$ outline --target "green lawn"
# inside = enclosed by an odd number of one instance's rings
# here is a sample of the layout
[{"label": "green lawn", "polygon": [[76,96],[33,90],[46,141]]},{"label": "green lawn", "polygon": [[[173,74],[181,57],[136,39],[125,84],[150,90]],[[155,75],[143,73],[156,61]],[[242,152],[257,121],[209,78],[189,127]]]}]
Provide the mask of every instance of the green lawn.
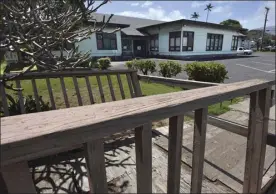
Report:
[{"label": "green lawn", "polygon": [[[160,84],[144,82],[145,81],[140,81],[140,83],[143,95],[147,96],[152,95],[168,93],[173,92],[182,91],[182,89],[178,87],[173,87]],[[50,80],[52,87],[56,105],[57,108],[65,108],[64,100],[62,91],[59,79],[54,78]],[[78,106],[78,102],[72,78],[65,78],[65,83],[70,104],[71,108],[72,107]],[[209,106],[209,113],[215,115],[222,114],[230,110],[229,106],[231,103],[230,101],[226,101],[221,104],[223,105],[217,104]],[[82,99],[83,105],[89,105],[90,103],[88,92],[86,87],[86,83],[84,78],[78,78],[78,83]],[[36,80],[39,95],[43,98],[44,102],[50,102],[47,86],[45,80]],[[97,82],[95,77],[89,77],[95,102],[100,104],[101,100]],[[106,76],[100,76],[103,88],[105,98],[106,102],[112,101],[108,84]],[[31,81],[28,80],[24,81],[20,81],[23,89],[23,96],[33,95],[33,91]],[[118,82],[116,76],[111,76],[111,78],[115,94],[116,100],[122,100]],[[130,98],[130,94],[129,89],[127,82],[126,76],[122,75],[121,77],[126,98]],[[10,95],[14,96],[17,92],[6,90]],[[242,99],[234,99],[232,103],[236,103]]]}]

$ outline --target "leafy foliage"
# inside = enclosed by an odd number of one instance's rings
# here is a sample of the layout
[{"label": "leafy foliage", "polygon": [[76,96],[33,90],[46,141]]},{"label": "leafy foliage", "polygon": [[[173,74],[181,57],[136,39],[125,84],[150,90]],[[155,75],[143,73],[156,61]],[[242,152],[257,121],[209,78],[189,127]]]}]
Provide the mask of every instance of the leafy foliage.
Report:
[{"label": "leafy foliage", "polygon": [[99,58],[98,61],[98,68],[102,70],[105,70],[109,68],[111,63],[111,59],[109,57],[105,57],[103,58]]},{"label": "leafy foliage", "polygon": [[230,26],[234,27],[240,29],[238,28],[242,28],[242,26],[239,21],[231,19],[226,19],[228,20],[225,20],[219,23],[222,25],[229,26]]},{"label": "leafy foliage", "polygon": [[186,71],[187,75],[188,75],[190,80],[203,81],[208,82],[223,83],[225,79],[228,79],[227,75],[228,71],[226,69],[225,65],[215,62],[195,62],[188,64],[184,67],[184,71]]},{"label": "leafy foliage", "polygon": [[175,76],[180,73],[182,72],[182,67],[180,63],[173,61],[167,60],[169,61],[160,62],[159,65],[160,68],[159,73],[164,77],[171,77]]},{"label": "leafy foliage", "polygon": [[149,72],[152,73],[156,71],[156,65],[155,61],[149,60],[137,60],[135,59],[131,61],[127,61],[125,65],[127,65],[125,66],[131,69],[135,69],[141,71],[144,75],[148,75]]},{"label": "leafy foliage", "polygon": [[[9,102],[8,110],[9,108],[10,115],[17,115],[21,114],[21,111],[19,99],[14,99],[11,95],[7,94],[6,95],[7,98]],[[27,113],[32,113],[37,112],[36,106],[36,102],[34,97],[31,95],[29,95],[23,98],[23,99],[25,111]],[[51,109],[49,103],[50,102],[44,102],[42,98],[42,96],[39,97],[39,102],[41,110],[42,111],[48,111]],[[1,112],[3,112],[2,109]]]}]

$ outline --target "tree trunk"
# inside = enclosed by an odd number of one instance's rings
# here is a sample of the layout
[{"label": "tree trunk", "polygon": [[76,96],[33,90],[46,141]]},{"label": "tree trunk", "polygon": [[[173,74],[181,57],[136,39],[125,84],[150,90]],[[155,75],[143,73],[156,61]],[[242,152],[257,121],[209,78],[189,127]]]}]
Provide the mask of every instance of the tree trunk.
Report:
[{"label": "tree trunk", "polygon": [[207,24],[208,19],[209,11],[207,11],[207,15],[206,22]]}]

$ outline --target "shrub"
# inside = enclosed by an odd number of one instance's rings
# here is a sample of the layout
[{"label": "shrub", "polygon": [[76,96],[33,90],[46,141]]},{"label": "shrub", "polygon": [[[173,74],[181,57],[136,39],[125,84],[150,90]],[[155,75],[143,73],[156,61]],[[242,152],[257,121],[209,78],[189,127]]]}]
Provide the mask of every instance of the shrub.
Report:
[{"label": "shrub", "polygon": [[[10,115],[17,115],[21,114],[21,111],[19,99],[14,99],[13,97],[8,94],[6,94],[7,100],[8,98],[9,103],[8,107]],[[29,96],[23,97],[25,99],[23,100],[24,104],[25,112],[28,113],[32,113],[37,112],[36,107],[36,102],[32,95],[27,95]],[[45,103],[42,98],[42,96],[40,96],[39,100],[41,111],[48,111],[51,109],[48,102]]]},{"label": "shrub", "polygon": [[127,61],[125,65],[130,69],[135,69],[141,71],[144,75],[148,75],[149,72],[152,73],[156,71],[156,65],[155,61],[149,60],[137,60],[135,59],[131,61]]},{"label": "shrub", "polygon": [[99,58],[98,61],[98,68],[102,70],[105,70],[109,68],[111,63],[111,59],[109,57],[105,57],[103,58]]},{"label": "shrub", "polygon": [[136,61],[137,60],[133,60],[131,61],[127,61],[125,64],[125,66],[129,69],[136,69],[135,65]]},{"label": "shrub", "polygon": [[159,73],[164,77],[171,77],[175,76],[180,73],[181,73],[182,69],[182,67],[180,63],[173,61],[167,60],[169,61],[160,62],[159,65],[160,68]]},{"label": "shrub", "polygon": [[190,80],[202,81],[206,82],[223,83],[225,79],[228,79],[227,74],[228,73],[226,69],[225,65],[221,64],[217,62],[194,62],[189,64],[188,64],[184,67],[184,71],[186,71],[187,75],[188,75]]}]

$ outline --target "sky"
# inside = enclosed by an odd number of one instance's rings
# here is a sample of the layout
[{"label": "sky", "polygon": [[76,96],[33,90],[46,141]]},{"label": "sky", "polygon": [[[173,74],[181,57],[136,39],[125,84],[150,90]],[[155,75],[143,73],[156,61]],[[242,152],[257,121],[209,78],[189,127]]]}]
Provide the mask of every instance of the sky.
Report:
[{"label": "sky", "polygon": [[263,27],[264,23],[265,13],[265,6],[270,8],[268,16],[267,26],[275,26],[275,1],[120,1],[110,0],[112,1],[103,6],[98,10],[99,13],[103,13],[135,17],[158,20],[167,21],[175,20],[180,19],[190,19],[193,12],[197,12],[200,16],[198,21],[206,21],[207,12],[205,10],[206,4],[211,3],[214,7],[209,14],[208,22],[219,23],[224,20],[229,19],[234,19],[240,21],[240,22],[244,28],[252,29],[257,28]]}]

